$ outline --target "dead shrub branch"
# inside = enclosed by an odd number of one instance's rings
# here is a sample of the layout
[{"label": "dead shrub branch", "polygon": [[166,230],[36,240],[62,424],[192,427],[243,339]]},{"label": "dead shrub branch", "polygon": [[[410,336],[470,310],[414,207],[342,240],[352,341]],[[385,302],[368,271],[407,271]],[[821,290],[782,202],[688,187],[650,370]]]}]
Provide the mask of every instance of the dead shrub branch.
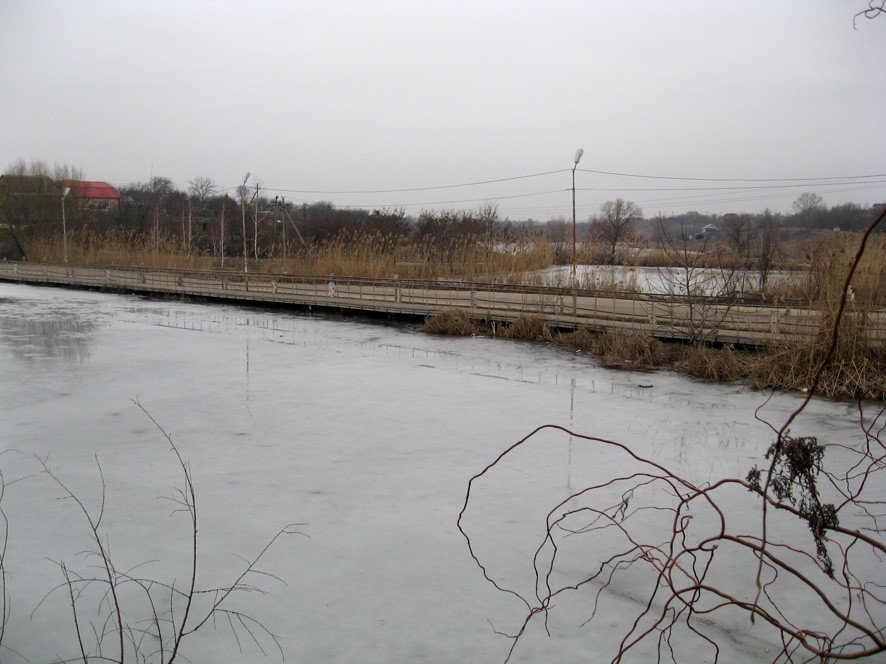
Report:
[{"label": "dead shrub branch", "polygon": [[231,582],[222,586],[200,589],[197,584],[199,561],[197,496],[190,468],[171,436],[138,401],[132,401],[156,427],[167,442],[181,472],[182,484],[170,500],[176,507],[172,514],[183,513],[188,516],[189,563],[184,586],[143,576],[136,571],[150,563],[142,562],[125,569],[118,567],[110,546],[110,534],[102,525],[107,503],[107,485],[97,456],[96,463],[100,480],[101,496],[97,507],[91,509],[50,467],[47,459],[38,459],[45,473],[62,491],[61,499],[73,502],[87,523],[92,547],[83,553],[88,559],[97,560],[99,574],[75,571],[65,562],[58,563],[64,580],[46,593],[36,606],[34,613],[52,596],[62,590],[66,592],[78,645],[78,655],[59,662],[127,662],[169,664],[186,658],[182,651],[185,639],[221,616],[226,619],[236,642],[242,651],[241,637],[246,635],[264,656],[269,645],[284,659],[280,639],[261,620],[229,605],[235,593],[266,593],[259,583],[262,578],[282,581],[276,576],[259,568],[259,564],[273,545],[285,535],[305,535],[298,528],[304,524],[290,524],[276,532],[255,556],[244,560],[244,568]]},{"label": "dead shrub branch", "polygon": [[[457,524],[473,560],[493,587],[518,599],[526,610],[515,630],[495,630],[511,642],[504,658],[508,661],[536,617],[541,617],[545,631],[557,599],[591,585],[596,590],[589,622],[594,620],[601,602],[619,593],[639,594],[640,603],[606,659],[617,663],[649,641],[660,657],[677,661],[679,647],[703,648],[705,661],[720,661],[723,635],[716,626],[737,613],[747,617],[779,647],[772,662],[832,662],[882,657],[886,649],[886,598],[882,593],[882,564],[886,551],[880,519],[883,512],[882,473],[886,467],[886,446],[881,436],[886,427],[886,407],[874,407],[870,413],[858,402],[859,441],[826,446],[815,436],[793,436],[789,430],[817,392],[830,361],[838,354],[842,320],[848,308],[853,275],[864,254],[867,239],[884,214],[863,235],[846,276],[827,335],[827,348],[818,361],[806,396],[780,427],[771,426],[775,439],[764,456],[763,468],[753,467],[746,478],[728,477],[700,485],[661,462],[640,454],[629,443],[583,434],[556,424],[543,424],[507,448],[482,470],[470,478]],[[554,431],[617,456],[623,472],[555,499],[538,529],[539,543],[531,562],[532,593],[515,581],[506,581],[480,554],[467,518],[477,490],[516,450],[528,446],[540,433]],[[563,548],[569,537],[594,537],[580,553]],[[600,342],[576,332],[572,343],[590,348]]]}]

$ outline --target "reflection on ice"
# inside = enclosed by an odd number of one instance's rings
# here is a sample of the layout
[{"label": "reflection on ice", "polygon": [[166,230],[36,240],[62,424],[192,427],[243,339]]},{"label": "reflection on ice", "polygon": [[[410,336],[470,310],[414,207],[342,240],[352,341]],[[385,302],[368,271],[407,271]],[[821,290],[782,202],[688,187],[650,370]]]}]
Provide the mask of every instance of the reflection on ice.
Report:
[{"label": "reflection on ice", "polygon": [[37,362],[42,359],[58,357],[73,361],[83,361],[88,357],[92,334],[97,324],[94,318],[73,312],[29,309],[13,315],[0,313],[0,345],[5,345],[16,358],[31,363]]}]

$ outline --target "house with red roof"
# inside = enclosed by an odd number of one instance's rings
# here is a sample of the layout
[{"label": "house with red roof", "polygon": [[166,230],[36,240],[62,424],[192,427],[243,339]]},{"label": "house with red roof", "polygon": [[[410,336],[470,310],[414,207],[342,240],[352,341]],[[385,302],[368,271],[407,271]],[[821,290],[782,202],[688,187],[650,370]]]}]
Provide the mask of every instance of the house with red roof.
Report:
[{"label": "house with red roof", "polygon": [[98,211],[109,211],[117,208],[120,202],[120,195],[113,186],[105,182],[95,181],[63,181],[63,186],[70,188],[68,195],[73,196],[78,202],[79,208]]}]

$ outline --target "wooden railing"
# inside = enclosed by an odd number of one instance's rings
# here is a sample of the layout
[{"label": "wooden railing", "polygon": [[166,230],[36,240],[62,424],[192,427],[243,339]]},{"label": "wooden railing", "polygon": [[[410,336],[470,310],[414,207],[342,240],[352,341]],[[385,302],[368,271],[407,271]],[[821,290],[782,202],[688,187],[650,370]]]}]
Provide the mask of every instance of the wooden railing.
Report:
[{"label": "wooden railing", "polygon": [[[521,315],[533,315],[558,328],[616,329],[633,331],[664,338],[715,339],[722,342],[756,345],[814,333],[820,328],[819,312],[793,304],[776,306],[734,298],[696,297],[536,286],[523,286],[447,281],[308,276],[278,274],[143,268],[128,266],[65,265],[22,262],[0,262],[0,280],[148,293],[158,293],[253,302],[267,302],[350,311],[384,312],[424,317],[449,308],[463,309],[473,317],[508,323]],[[865,322],[873,343],[886,342],[886,312],[878,311]]]}]

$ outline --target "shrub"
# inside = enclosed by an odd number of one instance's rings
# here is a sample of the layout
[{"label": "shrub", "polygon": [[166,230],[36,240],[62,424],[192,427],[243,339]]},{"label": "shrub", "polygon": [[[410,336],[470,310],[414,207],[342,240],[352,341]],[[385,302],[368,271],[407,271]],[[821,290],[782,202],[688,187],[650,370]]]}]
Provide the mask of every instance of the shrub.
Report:
[{"label": "shrub", "polygon": [[598,337],[598,352],[603,366],[609,368],[634,369],[650,369],[662,366],[668,363],[669,355],[663,342],[643,334],[617,331],[606,331]]},{"label": "shrub", "polygon": [[454,336],[469,336],[477,333],[477,328],[471,320],[466,312],[460,309],[446,309],[432,316],[427,319],[423,328],[424,332],[431,334]]},{"label": "shrub", "polygon": [[[886,346],[881,339],[872,338],[870,322],[872,317],[878,315],[886,287],[886,255],[881,238],[872,236],[866,251],[857,262],[846,296],[845,308],[838,328],[835,350],[821,376],[818,392],[826,396],[880,399],[886,398]],[[810,308],[819,312],[818,332],[770,345],[750,367],[750,383],[753,388],[808,389],[830,345],[847,275],[854,263],[857,239],[856,235],[835,232],[829,240],[820,242],[810,249],[806,297]]]},{"label": "shrub", "polygon": [[502,337],[522,340],[552,340],[551,328],[543,321],[539,318],[531,315],[521,314],[513,323],[503,328],[500,334]]},{"label": "shrub", "polygon": [[679,371],[698,378],[715,381],[731,381],[740,379],[746,374],[744,358],[729,345],[719,349],[708,346],[698,344],[686,348],[683,358],[676,363],[675,368]]},{"label": "shrub", "polygon": [[599,335],[588,331],[586,328],[580,328],[573,332],[558,334],[555,340],[559,344],[587,353],[593,354],[596,353],[599,345],[597,340]]}]

